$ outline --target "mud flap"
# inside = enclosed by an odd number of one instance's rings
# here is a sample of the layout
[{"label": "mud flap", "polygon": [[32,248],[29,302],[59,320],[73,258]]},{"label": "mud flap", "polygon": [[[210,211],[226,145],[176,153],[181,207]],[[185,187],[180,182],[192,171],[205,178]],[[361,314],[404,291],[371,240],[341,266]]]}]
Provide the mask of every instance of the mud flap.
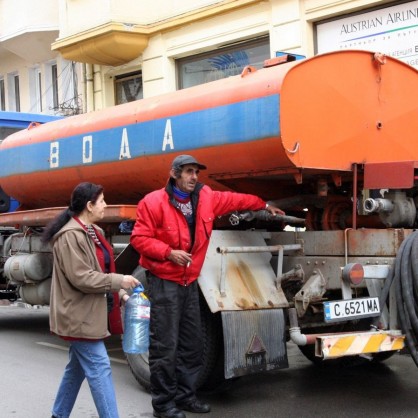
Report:
[{"label": "mud flap", "polygon": [[283,309],[269,309],[267,310],[227,311],[222,311],[222,320],[224,341],[225,359],[225,379],[261,372],[274,370],[288,367],[288,362],[285,337],[285,325]]}]

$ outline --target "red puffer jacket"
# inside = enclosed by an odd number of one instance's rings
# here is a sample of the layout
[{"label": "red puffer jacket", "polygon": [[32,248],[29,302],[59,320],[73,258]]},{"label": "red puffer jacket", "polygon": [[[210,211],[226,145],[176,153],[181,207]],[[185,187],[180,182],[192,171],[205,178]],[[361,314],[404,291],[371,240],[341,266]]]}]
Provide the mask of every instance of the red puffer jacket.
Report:
[{"label": "red puffer jacket", "polygon": [[[212,230],[215,217],[227,214],[233,211],[250,210],[262,210],[265,206],[265,202],[257,196],[239,193],[214,191],[209,187],[199,183],[191,196],[193,208],[195,215],[195,237],[193,246],[188,225],[184,216],[174,205],[171,180],[166,187],[148,194],[137,205],[137,219],[132,233],[130,242],[140,255],[140,264],[153,274],[163,279],[171,280],[183,285],[188,285],[198,278],[204,261]],[[180,249],[192,254],[192,262],[189,267],[177,265],[166,258],[173,249]]]}]

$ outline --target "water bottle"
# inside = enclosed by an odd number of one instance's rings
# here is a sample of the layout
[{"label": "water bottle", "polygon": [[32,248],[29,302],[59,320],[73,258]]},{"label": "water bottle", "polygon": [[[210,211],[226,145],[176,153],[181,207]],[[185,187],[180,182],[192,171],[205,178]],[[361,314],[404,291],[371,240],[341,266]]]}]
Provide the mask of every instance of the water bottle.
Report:
[{"label": "water bottle", "polygon": [[131,296],[127,301],[125,305],[124,324],[124,334],[122,342],[123,351],[126,353],[135,354],[140,354],[148,352],[149,342],[149,332],[150,310],[150,302],[143,292],[144,288],[140,285],[135,287]]}]

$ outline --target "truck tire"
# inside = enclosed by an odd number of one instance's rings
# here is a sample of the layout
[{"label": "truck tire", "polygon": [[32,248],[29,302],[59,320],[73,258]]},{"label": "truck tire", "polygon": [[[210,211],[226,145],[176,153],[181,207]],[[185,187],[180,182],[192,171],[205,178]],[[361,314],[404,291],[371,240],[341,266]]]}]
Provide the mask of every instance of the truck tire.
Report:
[{"label": "truck tire", "polygon": [[[204,297],[200,294],[200,305],[202,326],[203,338],[203,363],[197,386],[200,390],[213,390],[224,382],[224,368],[223,345],[222,327],[220,314],[212,314],[208,307]],[[150,391],[150,374],[148,357],[148,353],[144,354],[126,354],[127,361],[131,371],[139,384],[146,390]]]},{"label": "truck tire", "polygon": [[136,380],[146,391],[150,391],[150,374],[148,358],[148,353],[142,354],[129,354],[125,353],[129,367],[133,375]]}]

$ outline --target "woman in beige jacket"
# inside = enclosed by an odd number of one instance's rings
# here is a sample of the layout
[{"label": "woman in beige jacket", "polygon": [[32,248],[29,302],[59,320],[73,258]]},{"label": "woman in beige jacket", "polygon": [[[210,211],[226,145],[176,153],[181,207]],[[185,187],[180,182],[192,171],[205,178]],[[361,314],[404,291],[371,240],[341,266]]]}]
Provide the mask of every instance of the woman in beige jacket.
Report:
[{"label": "woman in beige jacket", "polygon": [[69,342],[69,359],[52,410],[52,417],[61,418],[69,418],[83,380],[87,379],[100,418],[118,418],[118,414],[109,358],[103,340],[110,335],[107,328],[107,292],[117,291],[121,289],[131,289],[139,284],[138,280],[131,276],[114,273],[115,269],[112,248],[103,236],[102,230],[93,224],[103,218],[106,205],[102,186],[89,183],[80,183],[73,191],[70,205],[46,227],[43,236],[45,242],[50,241],[53,246],[53,273],[50,308],[50,328],[52,332]]}]

